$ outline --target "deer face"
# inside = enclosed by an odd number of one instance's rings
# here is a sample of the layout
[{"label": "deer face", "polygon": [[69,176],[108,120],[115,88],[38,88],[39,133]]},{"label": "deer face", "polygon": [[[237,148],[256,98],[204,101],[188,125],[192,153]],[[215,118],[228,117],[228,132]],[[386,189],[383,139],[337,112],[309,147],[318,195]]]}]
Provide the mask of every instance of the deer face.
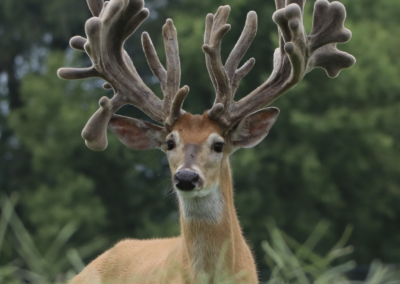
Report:
[{"label": "deer face", "polygon": [[171,132],[167,136],[161,149],[166,152],[170,167],[172,176],[172,182],[175,188],[182,197],[201,197],[206,195],[219,184],[219,171],[222,160],[229,154],[225,145],[227,142],[223,135],[222,129],[206,115],[200,116],[196,115],[184,114],[175,124]]},{"label": "deer face", "polygon": [[130,118],[117,116],[110,120],[109,127],[125,145],[135,149],[149,149],[158,148],[166,153],[172,174],[172,184],[182,198],[205,197],[220,185],[220,171],[222,163],[229,155],[239,148],[249,148],[258,144],[268,133],[278,116],[279,110],[275,108],[267,108],[254,113],[246,117],[232,130],[227,130],[215,121],[210,119],[206,113],[202,115],[192,115],[188,113],[181,116],[169,131],[153,124]]}]

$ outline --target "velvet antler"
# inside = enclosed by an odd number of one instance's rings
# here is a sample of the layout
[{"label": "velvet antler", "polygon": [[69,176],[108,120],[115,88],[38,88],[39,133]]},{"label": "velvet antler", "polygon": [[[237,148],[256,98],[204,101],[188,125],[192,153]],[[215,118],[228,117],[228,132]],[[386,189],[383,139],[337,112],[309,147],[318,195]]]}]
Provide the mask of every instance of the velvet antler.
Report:
[{"label": "velvet antler", "polygon": [[306,34],[303,24],[303,8],[306,0],[276,0],[277,11],[273,14],[273,20],[279,26],[280,46],[274,53],[274,69],[269,79],[263,84],[244,98],[237,102],[232,99],[240,81],[250,70],[254,64],[254,59],[250,59],[241,68],[236,69],[240,61],[254,38],[257,28],[257,17],[255,12],[249,12],[243,33],[224,66],[219,55],[222,37],[231,28],[226,23],[230,10],[229,6],[220,7],[215,15],[209,14],[206,21],[205,44],[203,48],[206,54],[207,66],[216,91],[216,98],[213,108],[207,113],[211,118],[218,121],[229,130],[246,116],[266,106],[300,82],[306,73],[317,67],[324,68],[329,77],[337,77],[341,69],[351,67],[355,62],[355,58],[347,53],[337,50],[336,44],[349,41],[351,37],[351,32],[343,27],[346,16],[345,6],[338,2],[330,3],[326,0],[317,0],[314,9],[313,29],[310,35]]},{"label": "velvet antler", "polygon": [[[275,51],[273,72],[268,80],[240,101],[234,101],[234,95],[241,80],[248,74],[255,63],[254,57],[250,59],[239,68],[239,64],[254,38],[257,30],[257,15],[253,11],[248,14],[244,30],[224,65],[221,58],[221,48],[222,38],[231,28],[227,21],[230,11],[230,6],[221,6],[215,15],[207,14],[203,49],[206,55],[206,65],[216,91],[216,98],[213,107],[207,112],[210,118],[219,122],[227,131],[233,128],[246,116],[266,106],[300,82],[306,73],[317,67],[324,68],[330,77],[336,77],[342,69],[351,67],[355,62],[355,58],[347,53],[339,51],[336,47],[337,43],[347,42],[351,37],[351,32],[343,27],[346,16],[345,6],[338,2],[330,3],[326,0],[316,0],[312,33],[307,35],[303,26],[303,11],[305,0],[276,0],[277,11],[273,14],[273,19],[278,26],[280,41],[280,46]],[[88,147],[94,150],[104,150],[107,146],[107,126],[111,118],[119,118],[114,113],[125,104],[133,104],[153,119],[164,124],[165,129],[170,130],[178,118],[183,115],[182,104],[189,91],[187,86],[179,89],[181,76],[177,33],[172,21],[168,19],[162,30],[167,61],[167,69],[161,64],[148,33],[142,34],[142,44],[150,68],[159,81],[164,95],[164,100],[160,100],[144,83],[137,72],[129,56],[123,47],[124,43],[148,16],[149,12],[144,6],[143,0],[114,0],[103,2],[103,0],[86,0],[93,15],[85,24],[87,39],[78,36],[71,39],[70,43],[71,47],[86,52],[92,60],[93,66],[88,68],[62,68],[57,72],[60,78],[73,80],[99,76],[107,82],[102,86],[106,89],[114,88],[114,98],[102,97],[99,102],[100,108],[89,120],[81,133]]]},{"label": "velvet antler", "polygon": [[113,88],[115,93],[112,99],[103,96],[99,101],[100,108],[89,120],[82,132],[82,136],[85,140],[88,147],[94,150],[104,150],[107,146],[107,137],[106,132],[109,121],[117,110],[126,104],[131,104],[137,107],[153,119],[164,124],[168,128],[185,112],[181,109],[182,103],[190,89],[186,86],[179,90],[180,80],[180,68],[177,33],[172,21],[169,18],[163,28],[163,32],[167,61],[167,72],[163,67],[158,58],[148,34],[144,33],[142,38],[144,50],[150,66],[155,76],[159,79],[164,95],[164,100],[160,100],[145,84],[137,72],[129,56],[123,47],[124,43],[136,30],[149,14],[148,9],[144,8],[144,0],[112,0],[103,3],[103,0],[88,0],[88,5],[94,16],[87,21],[85,27],[87,38],[79,37],[73,37],[70,42],[71,47],[86,52],[92,60],[93,66],[88,68],[61,68],[58,72],[59,78],[71,80],[95,77],[103,78],[107,83],[103,85],[105,89]]}]

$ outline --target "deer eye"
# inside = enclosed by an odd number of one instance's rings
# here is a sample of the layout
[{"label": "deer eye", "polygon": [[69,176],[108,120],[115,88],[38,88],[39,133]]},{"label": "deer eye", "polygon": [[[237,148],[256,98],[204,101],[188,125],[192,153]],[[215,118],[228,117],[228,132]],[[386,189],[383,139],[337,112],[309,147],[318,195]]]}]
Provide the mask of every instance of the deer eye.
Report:
[{"label": "deer eye", "polygon": [[167,142],[167,146],[168,150],[171,150],[175,148],[175,142],[171,140],[168,140]]},{"label": "deer eye", "polygon": [[222,142],[218,142],[213,145],[213,150],[218,153],[221,153],[223,150],[224,143]]}]

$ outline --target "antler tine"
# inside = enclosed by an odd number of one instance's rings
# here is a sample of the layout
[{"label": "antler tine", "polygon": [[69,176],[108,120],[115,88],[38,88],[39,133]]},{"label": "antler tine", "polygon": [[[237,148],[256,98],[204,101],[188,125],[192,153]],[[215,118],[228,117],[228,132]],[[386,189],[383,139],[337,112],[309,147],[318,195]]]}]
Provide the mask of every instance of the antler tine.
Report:
[{"label": "antler tine", "polygon": [[74,36],[76,37],[72,37],[70,41],[70,46],[76,50],[85,51],[84,47],[85,43],[86,45],[87,39],[80,36]]},{"label": "antler tine", "polygon": [[[317,67],[324,68],[330,77],[334,77],[338,75],[341,69],[351,67],[355,62],[355,58],[349,54],[336,50],[336,43],[344,43],[351,39],[351,32],[343,27],[346,16],[345,8],[341,3],[337,2],[330,3],[326,0],[317,0],[315,4],[313,28],[312,32],[308,37],[303,26],[302,11],[306,0],[276,0],[277,11],[273,14],[273,19],[277,24],[279,28],[280,40],[280,47],[275,51],[274,58],[274,69],[269,79],[263,84],[247,96],[232,105],[230,111],[230,127],[234,127],[242,118],[266,106],[297,84],[304,76],[308,72]],[[228,116],[228,114],[223,113],[223,116]]]},{"label": "antler tine", "polygon": [[[209,13],[206,18],[205,29],[204,40],[204,44],[205,44],[209,45],[210,43],[213,25],[214,19],[214,15],[210,13]],[[209,75],[212,81],[213,85],[215,89],[217,88],[217,84],[216,79],[213,72],[211,64],[211,58],[205,52],[206,65]]]},{"label": "antler tine", "polygon": [[353,66],[355,62],[355,58],[351,56],[347,53],[338,50],[336,43],[332,44],[329,44],[317,50],[313,55],[310,60],[308,65],[307,72],[309,72],[315,68],[322,68],[326,70],[326,72],[330,78],[334,78],[338,76],[341,70]]},{"label": "antler tine", "polygon": [[235,94],[240,82],[251,70],[254,66],[256,62],[254,58],[250,58],[241,68],[237,69],[233,77],[231,85],[232,85],[232,93],[234,97],[234,93]]},{"label": "antler tine", "polygon": [[308,64],[307,71],[308,72],[315,68],[319,67],[325,69],[329,77],[333,78],[338,76],[341,70],[345,68],[348,68],[355,64],[355,58],[348,53],[342,52],[337,49],[337,43],[343,43],[349,41],[352,35],[350,30],[344,28],[344,23],[346,16],[346,12],[345,8],[341,3],[337,2],[330,3],[325,0],[320,0],[315,3],[313,28],[309,38],[310,44],[310,48],[313,53]]},{"label": "antler tine", "polygon": [[334,2],[330,3],[326,0],[320,0],[315,3],[314,10],[314,18],[312,31],[308,38],[309,46],[311,53],[322,47],[328,44],[335,43],[344,43],[350,40],[352,35],[350,30],[344,28],[344,23],[346,16],[346,12],[345,8],[342,4],[338,2]]},{"label": "antler tine", "polygon": [[106,81],[105,88],[113,88],[115,93],[111,100],[104,96],[100,101],[100,108],[89,120],[81,134],[89,148],[95,150],[104,150],[107,146],[106,128],[113,113],[126,104],[133,104],[154,120],[163,123],[166,118],[163,108],[163,103],[144,83],[138,74],[129,56],[123,47],[125,41],[140,25],[149,16],[149,11],[144,6],[143,0],[113,0],[102,3],[102,0],[88,0],[88,4],[94,16],[87,21],[85,27],[87,38],[75,37],[71,39],[71,46],[80,50],[84,49],[92,60],[93,66],[89,68],[78,69],[72,68],[61,68],[58,72],[59,77],[65,79],[79,79],[93,77],[100,77]]},{"label": "antler tine", "polygon": [[[233,79],[236,72],[238,72],[237,68],[244,55],[250,46],[256,34],[257,30],[257,16],[256,12],[252,11],[248,13],[245,26],[241,35],[239,39],[234,48],[230,54],[226,62],[225,67],[229,80],[233,83]],[[251,69],[254,65],[255,62],[253,58],[252,60],[245,63],[246,67],[244,65],[241,69],[240,73],[245,74],[242,76],[238,76],[236,80],[240,81]],[[243,67],[246,72],[243,72]]]},{"label": "antler tine", "polygon": [[304,5],[305,7],[306,0],[287,0],[286,2],[286,6],[290,5],[291,4],[297,4],[300,8],[302,12],[304,9]]},{"label": "antler tine", "polygon": [[184,101],[189,91],[189,87],[185,85],[184,87],[183,87],[178,91],[171,104],[170,112],[168,117],[165,122],[164,125],[167,129],[171,129],[171,128],[174,124],[180,117],[180,116],[184,114],[182,107]]},{"label": "antler tine", "polygon": [[221,49],[221,44],[223,36],[230,30],[231,26],[226,23],[228,17],[230,12],[230,7],[228,6],[221,6],[213,17],[208,14],[206,22],[207,24],[206,28],[205,43],[203,46],[203,50],[206,54],[208,69],[210,76],[213,80],[214,86],[216,90],[216,97],[215,104],[222,104],[224,108],[229,109],[229,107],[231,96],[231,88],[229,79],[222,62],[220,51]]},{"label": "antler tine", "polygon": [[228,126],[230,122],[229,116],[231,107],[233,103],[233,98],[241,79],[250,72],[255,63],[255,59],[251,57],[243,66],[238,69],[237,68],[244,55],[250,46],[257,32],[257,14],[253,11],[248,13],[245,26],[241,35],[237,43],[231,52],[226,62],[225,66],[222,64],[220,52],[222,38],[226,32],[230,31],[230,25],[227,25],[226,23],[230,10],[230,6],[221,6],[218,10],[215,16],[211,14],[207,14],[203,49],[206,54],[206,62],[208,70],[216,91],[216,99],[212,108],[208,113],[209,117],[215,120],[219,120],[221,124]]},{"label": "antler tine", "polygon": [[[150,37],[147,33],[143,33],[142,38],[143,48],[149,65],[153,73],[158,79],[160,82],[164,96],[163,111],[165,119],[164,121],[164,125],[167,129],[171,128],[176,120],[186,112],[180,109],[189,90],[190,89],[186,86],[178,91],[180,84],[181,74],[178,43],[177,32],[172,20],[167,18],[166,24],[163,27],[162,31],[163,35],[167,62],[167,71],[160,61]],[[182,91],[187,89],[187,92]]]},{"label": "antler tine", "polygon": [[103,8],[104,2],[103,0],[87,0],[87,3],[91,12],[93,16],[98,17],[100,14]]},{"label": "antler tine", "polygon": [[166,89],[164,95],[164,112],[169,115],[171,108],[172,102],[179,89],[181,75],[180,70],[180,64],[178,42],[177,36],[177,32],[172,20],[168,19],[162,29],[162,34],[163,34],[167,65],[167,82]]},{"label": "antler tine", "polygon": [[143,49],[145,53],[148,64],[152,71],[155,76],[156,76],[160,83],[163,92],[164,94],[165,90],[167,82],[167,72],[164,67],[160,61],[153,44],[149,35],[146,31],[142,35],[142,43]]}]

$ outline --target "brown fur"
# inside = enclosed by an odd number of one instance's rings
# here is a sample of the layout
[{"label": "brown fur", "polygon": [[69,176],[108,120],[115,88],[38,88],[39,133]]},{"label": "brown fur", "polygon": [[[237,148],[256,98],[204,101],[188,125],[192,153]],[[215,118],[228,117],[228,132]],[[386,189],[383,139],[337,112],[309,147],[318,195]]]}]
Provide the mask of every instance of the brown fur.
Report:
[{"label": "brown fur", "polygon": [[214,121],[209,118],[206,112],[202,115],[193,115],[189,113],[185,113],[175,124],[172,130],[178,131],[179,135],[186,144],[192,143],[197,144],[201,143],[207,139],[211,133],[215,132],[222,136],[223,134],[223,129],[218,123]]},{"label": "brown fur", "polygon": [[[237,217],[234,204],[232,181],[229,160],[229,150],[224,150],[222,159],[213,172],[218,180],[224,205],[220,221],[216,224],[201,220],[184,220],[182,209],[182,204],[180,204],[180,212],[181,236],[176,238],[145,240],[126,240],[122,241],[100,256],[85,268],[83,272],[73,279],[69,284],[126,284],[141,283],[145,284],[176,283],[195,283],[201,273],[206,273],[214,280],[218,259],[225,243],[227,247],[223,265],[223,271],[229,271],[231,275],[244,271],[246,275],[237,280],[252,284],[258,283],[255,263],[250,250],[243,236]],[[222,129],[206,115],[194,115],[186,114],[173,126],[173,131],[177,132],[185,145],[190,144],[200,146],[205,144],[210,134],[215,133],[222,137]],[[208,147],[203,146],[195,159],[206,175],[206,179],[212,176],[207,176],[207,155],[204,151],[208,151]],[[202,263],[203,271],[196,271],[195,265],[198,261]],[[174,157],[182,163],[185,153],[176,152],[181,158]],[[171,171],[173,175],[175,167],[170,160]],[[196,252],[196,247],[202,253]]]}]

